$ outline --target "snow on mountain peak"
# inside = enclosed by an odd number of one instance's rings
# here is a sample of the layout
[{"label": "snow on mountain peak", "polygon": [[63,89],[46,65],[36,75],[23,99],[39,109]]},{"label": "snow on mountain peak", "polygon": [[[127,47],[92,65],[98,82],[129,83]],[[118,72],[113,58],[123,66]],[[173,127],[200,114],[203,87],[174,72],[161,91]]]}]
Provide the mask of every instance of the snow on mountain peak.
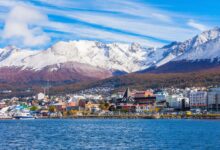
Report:
[{"label": "snow on mountain peak", "polygon": [[212,59],[220,57],[220,28],[217,27],[211,30],[205,31],[198,35],[193,38],[190,43],[192,43],[191,44],[186,52],[174,60],[191,60],[208,59]]},{"label": "snow on mountain peak", "polygon": [[188,51],[182,55],[176,58],[175,61],[184,60],[202,60],[206,59],[213,60],[217,58],[219,59],[220,57],[220,37],[218,37],[212,40],[207,41],[207,42],[197,46]]},{"label": "snow on mountain peak", "polygon": [[118,70],[128,72],[133,72],[144,69],[151,65],[155,61],[162,58],[161,52],[160,56],[157,55],[155,50],[143,48],[139,44],[135,43],[130,44],[118,43],[111,43],[107,44],[95,41],[78,40],[80,41],[72,41],[66,42],[62,41],[55,44],[50,48],[46,50],[40,51],[21,50],[15,55],[9,55],[2,57],[1,52],[4,50],[0,50],[0,55],[0,59],[4,58],[6,60],[0,60],[0,66],[17,66],[25,68],[31,68],[35,70],[40,70],[47,66],[70,62],[75,62],[83,64],[88,64],[95,67],[111,70]]},{"label": "snow on mountain peak", "polygon": [[143,47],[137,43],[128,44],[122,43],[108,43],[108,44],[96,41],[81,40],[65,42],[63,41],[58,42],[51,47],[46,50],[38,51],[18,49],[18,48],[11,46],[1,49],[0,50],[0,67],[11,66],[21,67],[24,69],[28,68],[29,69],[40,70],[48,66],[54,65],[59,67],[59,64],[71,63],[86,64],[91,66],[108,70],[117,71],[117,70],[127,72],[129,73],[145,69],[154,66],[158,67],[170,61],[187,60],[208,59],[212,59],[220,56],[220,28],[214,28],[214,29],[207,31],[201,33],[201,34],[183,42],[174,42],[161,48],[149,48]]},{"label": "snow on mountain peak", "polygon": [[27,50],[26,49],[24,50],[18,48],[14,46],[8,46],[2,49],[0,49],[0,66],[9,66],[11,65],[16,66],[16,60],[20,60],[26,57],[27,56],[28,56],[35,53],[35,51]]},{"label": "snow on mountain peak", "polygon": [[202,44],[206,42],[217,38],[220,37],[220,28],[216,28],[218,27],[215,28],[211,30],[205,31],[200,34],[196,36],[192,39],[193,46],[191,47],[195,47]]},{"label": "snow on mountain peak", "polygon": [[[163,47],[164,51],[163,58],[156,63],[156,65],[157,67],[162,65],[168,62],[173,60],[174,61],[185,60],[189,60],[208,59],[212,59],[216,57],[220,54],[220,47],[218,47],[218,42],[217,42],[220,37],[220,28],[214,28],[214,29],[202,32],[202,33],[196,36],[191,39],[187,40],[183,42],[174,42],[170,44]],[[216,51],[219,49],[219,52]]]}]

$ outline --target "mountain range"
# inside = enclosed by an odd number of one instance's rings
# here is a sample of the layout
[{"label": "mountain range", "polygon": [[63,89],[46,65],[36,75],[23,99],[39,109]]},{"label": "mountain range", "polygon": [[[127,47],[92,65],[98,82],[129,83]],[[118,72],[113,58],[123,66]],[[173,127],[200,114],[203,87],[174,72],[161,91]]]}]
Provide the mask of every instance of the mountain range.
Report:
[{"label": "mountain range", "polygon": [[193,72],[218,67],[220,60],[220,28],[215,28],[211,30],[202,32],[202,33],[190,39],[183,42],[173,42],[170,44],[159,48],[143,47],[136,43],[129,44],[119,43],[110,43],[108,44],[96,41],[88,41],[84,40],[64,42],[63,41],[59,42],[45,50],[41,50],[21,49],[14,46],[10,46],[0,49],[0,83],[25,83],[32,84],[39,83],[44,83],[49,81],[55,84],[72,83],[76,83],[84,81],[98,80],[105,79],[110,77],[132,73],[176,73]]}]

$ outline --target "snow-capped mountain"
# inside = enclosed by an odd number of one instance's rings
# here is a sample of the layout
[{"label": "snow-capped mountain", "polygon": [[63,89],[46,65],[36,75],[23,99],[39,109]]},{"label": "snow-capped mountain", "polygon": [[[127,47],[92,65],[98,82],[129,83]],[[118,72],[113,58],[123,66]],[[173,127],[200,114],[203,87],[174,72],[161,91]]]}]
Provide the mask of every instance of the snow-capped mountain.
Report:
[{"label": "snow-capped mountain", "polygon": [[130,45],[126,44],[117,43],[109,44],[105,44],[100,42],[92,41],[73,41],[69,42],[59,42],[54,45],[46,50],[42,51],[21,50],[14,47],[9,47],[0,50],[0,67],[9,67],[13,66],[18,67],[22,67],[23,69],[27,69],[40,70],[48,66],[55,65],[59,66],[59,64],[69,62],[75,62],[83,64],[87,64],[92,66],[108,70],[118,70],[130,73],[136,71],[146,68],[151,65],[162,57],[162,52],[157,52],[153,49],[141,47],[139,44],[134,43]]},{"label": "snow-capped mountain", "polygon": [[[83,80],[82,77],[86,79],[101,79],[109,77],[117,74],[134,72],[140,70],[147,68],[163,57],[163,51],[158,49],[141,47],[139,44],[134,43],[129,45],[129,44],[116,43],[106,44],[99,42],[95,41],[91,41],[79,40],[81,41],[59,42],[54,45],[46,50],[36,51],[25,49],[25,50],[17,48],[12,46],[0,49],[0,72],[2,72],[0,75],[0,79],[6,80],[10,78],[16,81],[18,77],[22,76],[24,71],[26,77],[27,73],[28,74],[37,78],[40,80],[49,80],[49,74],[54,78],[61,78],[64,80]],[[16,76],[17,71],[22,74],[20,76]]]},{"label": "snow-capped mountain", "polygon": [[25,50],[27,49],[20,50],[22,49],[17,48],[14,46],[8,46],[8,47],[1,49],[0,50],[0,66],[12,66],[18,62],[21,62],[24,58],[37,53],[35,52],[37,51]]},{"label": "snow-capped mountain", "polygon": [[55,81],[59,80],[66,81],[78,81],[94,79],[102,79],[113,76],[116,73],[129,73],[139,71],[144,72],[150,70],[163,70],[159,72],[174,72],[179,70],[183,71],[197,69],[205,66],[207,67],[219,65],[220,49],[220,28],[214,28],[183,42],[174,42],[161,48],[145,48],[136,43],[131,44],[115,43],[107,44],[95,41],[88,41],[84,40],[64,42],[59,42],[45,50],[37,51],[26,49],[21,49],[11,46],[0,49],[0,81],[5,81],[9,80],[18,81],[22,76],[22,80],[35,82],[45,80],[49,80],[53,79]]},{"label": "snow-capped mountain", "polygon": [[[171,61],[184,60],[192,60],[207,59],[211,59],[216,57],[216,55],[219,55],[220,57],[220,53],[219,52],[218,54],[216,49],[219,49],[216,47],[217,41],[216,41],[220,36],[220,28],[214,28],[214,29],[202,32],[202,33],[196,36],[191,39],[187,40],[183,42],[173,42],[170,44],[163,47],[162,48],[164,52],[163,56],[165,56],[163,58],[156,63],[156,67],[158,67]],[[209,47],[206,46],[209,45]]]},{"label": "snow-capped mountain", "polygon": [[162,59],[155,63],[155,68],[160,68],[156,70],[166,70],[171,72],[175,72],[178,70],[185,71],[183,70],[193,71],[196,67],[196,70],[202,69],[205,64],[206,68],[210,67],[214,67],[218,65],[220,61],[220,28],[214,28],[214,29],[207,31],[205,31],[191,39],[187,40],[184,42],[174,42],[162,48],[164,52],[163,55]]}]

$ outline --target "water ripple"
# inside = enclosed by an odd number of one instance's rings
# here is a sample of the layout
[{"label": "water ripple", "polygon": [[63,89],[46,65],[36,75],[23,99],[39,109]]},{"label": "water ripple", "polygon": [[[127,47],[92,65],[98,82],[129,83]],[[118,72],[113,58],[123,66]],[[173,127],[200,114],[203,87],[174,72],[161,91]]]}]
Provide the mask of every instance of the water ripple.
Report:
[{"label": "water ripple", "polygon": [[181,150],[190,149],[197,150],[207,149],[216,150],[220,149],[220,121],[200,120],[202,121],[194,120],[140,120],[142,119],[133,120],[105,119],[107,120],[97,119],[83,119],[73,120],[69,119],[63,120],[56,119],[58,120],[10,120],[0,121],[0,125],[1,129],[0,134],[0,150],[14,149],[19,150],[27,150],[31,149],[35,150],[48,149],[60,150],[73,149],[79,150],[86,149],[90,150],[94,149],[125,150],[143,150],[158,150],[162,149],[175,150],[179,149]]}]

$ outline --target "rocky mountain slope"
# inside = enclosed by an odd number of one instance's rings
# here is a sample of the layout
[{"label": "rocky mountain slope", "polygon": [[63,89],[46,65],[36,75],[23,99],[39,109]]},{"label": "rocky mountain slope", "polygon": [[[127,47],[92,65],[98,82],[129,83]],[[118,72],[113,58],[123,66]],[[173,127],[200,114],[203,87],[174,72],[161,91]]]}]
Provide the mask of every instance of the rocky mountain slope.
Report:
[{"label": "rocky mountain slope", "polygon": [[130,45],[118,43],[106,44],[100,42],[92,41],[72,41],[70,42],[59,42],[54,45],[46,50],[40,51],[24,50],[13,47],[9,47],[0,50],[0,66],[3,67],[9,66],[8,67],[16,66],[14,67],[22,67],[23,69],[27,69],[40,70],[47,66],[54,65],[59,65],[60,63],[73,62],[77,62],[83,64],[88,64],[94,67],[97,67],[108,70],[118,70],[123,71],[128,73],[137,71],[146,68],[151,65],[162,57],[162,53],[154,50],[156,49],[144,48],[138,44],[134,43]]},{"label": "rocky mountain slope", "polygon": [[107,44],[95,41],[84,41],[86,40],[63,42],[59,42],[46,50],[39,51],[26,49],[21,49],[11,46],[0,49],[0,82],[28,82],[35,83],[44,81],[65,82],[76,82],[88,80],[98,80],[107,78],[115,75],[140,71],[141,72],[161,73],[174,72],[189,72],[217,67],[219,66],[220,48],[220,28],[214,28],[183,42],[174,42],[161,48],[145,48],[136,43],[131,44],[113,43]]},{"label": "rocky mountain slope", "polygon": [[[28,81],[26,82],[33,81],[35,82],[43,80],[50,80],[55,81],[59,80],[72,82],[71,81],[76,82],[91,79],[100,79],[107,78],[111,76],[121,74],[134,72],[139,70],[144,69],[150,66],[162,57],[162,51],[157,52],[154,48],[143,48],[138,44],[134,43],[130,45],[118,43],[106,44],[100,42],[92,41],[80,41],[59,42],[54,45],[46,50],[39,51],[35,51],[26,49],[21,49],[11,46],[1,49],[0,50],[0,81],[11,82]],[[15,74],[19,73],[19,75]]]},{"label": "rocky mountain slope", "polygon": [[151,66],[151,68],[152,69],[147,69],[141,72],[148,72],[150,71],[163,73],[164,72],[182,72],[187,71],[187,72],[199,70],[203,69],[212,68],[218,66],[220,61],[220,28],[214,28],[214,29],[207,31],[204,32],[190,39],[183,42],[174,42],[162,48],[164,52],[163,55],[162,59],[157,62],[156,62],[154,66]]}]

